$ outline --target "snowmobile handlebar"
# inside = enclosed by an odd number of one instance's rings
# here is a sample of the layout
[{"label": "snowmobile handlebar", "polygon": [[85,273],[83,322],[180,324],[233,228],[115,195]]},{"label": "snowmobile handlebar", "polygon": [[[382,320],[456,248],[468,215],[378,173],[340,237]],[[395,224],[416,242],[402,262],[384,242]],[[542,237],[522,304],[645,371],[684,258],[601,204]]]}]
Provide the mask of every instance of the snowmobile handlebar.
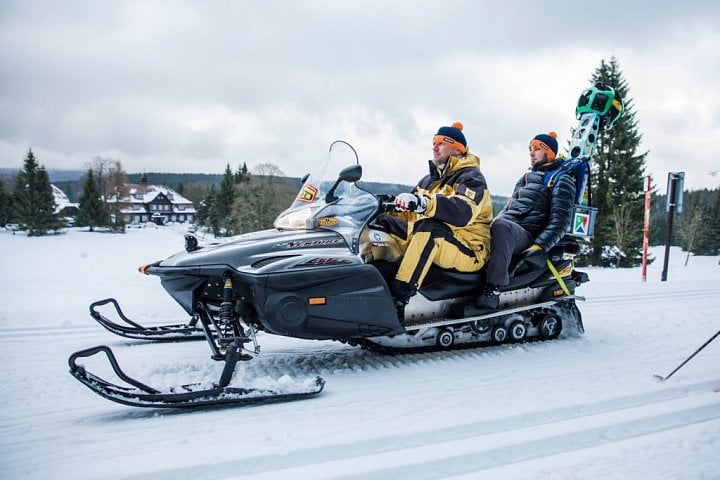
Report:
[{"label": "snowmobile handlebar", "polygon": [[377,196],[379,204],[379,212],[382,213],[390,212],[395,210],[395,196],[388,194],[381,194]]}]

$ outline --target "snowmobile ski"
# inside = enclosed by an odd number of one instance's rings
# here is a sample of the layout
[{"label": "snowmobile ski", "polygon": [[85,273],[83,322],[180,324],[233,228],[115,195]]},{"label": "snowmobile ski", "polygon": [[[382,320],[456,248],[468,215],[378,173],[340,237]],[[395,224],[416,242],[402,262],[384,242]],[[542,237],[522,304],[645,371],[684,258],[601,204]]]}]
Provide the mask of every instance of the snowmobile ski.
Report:
[{"label": "snowmobile ski", "polygon": [[[199,384],[190,384],[171,388],[165,391],[161,391],[142,383],[126,374],[120,367],[110,347],[101,345],[76,352],[70,356],[68,362],[71,374],[83,384],[102,397],[127,406],[163,408],[193,408],[224,405],[236,405],[299,399],[319,393],[323,390],[325,382],[322,377],[317,376],[314,380],[291,386],[285,385],[277,389],[232,387],[228,386],[238,360],[242,359],[240,352],[241,348],[228,348],[226,362],[218,382],[209,387]],[[84,366],[77,364],[77,358],[90,357],[99,353],[105,353],[115,374],[128,385],[125,386],[114,384],[87,371]]]},{"label": "snowmobile ski", "polygon": [[[160,342],[173,342],[205,339],[205,334],[202,328],[197,326],[197,317],[193,317],[187,324],[176,324],[148,327],[139,324],[129,319],[122,311],[116,299],[112,298],[96,301],[89,306],[90,314],[98,323],[112,333],[128,338],[135,339],[148,340]],[[125,324],[118,323],[101,314],[96,308],[109,304],[113,305],[119,317]]]}]

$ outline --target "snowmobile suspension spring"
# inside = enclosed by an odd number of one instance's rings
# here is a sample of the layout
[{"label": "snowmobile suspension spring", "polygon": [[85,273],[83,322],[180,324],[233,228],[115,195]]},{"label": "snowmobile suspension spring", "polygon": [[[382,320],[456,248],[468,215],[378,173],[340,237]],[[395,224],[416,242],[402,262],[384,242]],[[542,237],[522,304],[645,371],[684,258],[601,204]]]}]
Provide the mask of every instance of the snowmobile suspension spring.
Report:
[{"label": "snowmobile suspension spring", "polygon": [[[233,294],[233,285],[230,273],[224,276],[223,300],[220,306],[219,317],[219,340],[221,344],[228,344],[237,335],[243,337],[242,327],[239,327],[234,309]],[[241,330],[236,332],[236,327]]]}]

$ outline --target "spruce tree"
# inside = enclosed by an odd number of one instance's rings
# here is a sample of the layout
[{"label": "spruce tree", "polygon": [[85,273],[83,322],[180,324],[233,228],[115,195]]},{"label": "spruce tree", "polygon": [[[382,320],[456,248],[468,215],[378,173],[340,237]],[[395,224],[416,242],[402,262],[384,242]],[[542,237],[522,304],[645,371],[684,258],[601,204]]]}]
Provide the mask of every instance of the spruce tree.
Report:
[{"label": "spruce tree", "polygon": [[216,196],[214,205],[216,209],[221,233],[225,235],[232,235],[232,229],[233,221],[232,214],[233,204],[237,196],[233,174],[228,163],[226,167],[220,187],[220,190]]},{"label": "spruce tree", "polygon": [[5,226],[10,220],[10,197],[9,193],[5,190],[5,185],[2,179],[0,179],[0,226]]},{"label": "spruce tree", "polygon": [[610,130],[606,129],[600,132],[591,167],[592,205],[598,208],[598,215],[595,227],[595,236],[592,243],[593,251],[592,264],[601,265],[607,262],[607,258],[603,261],[604,252],[617,249],[621,253],[609,261],[613,265],[623,267],[637,266],[641,260],[643,212],[644,204],[644,173],[646,152],[639,154],[637,152],[641,139],[638,129],[633,101],[629,94],[629,86],[622,73],[616,58],[612,57],[609,62],[601,61],[600,65],[591,77],[591,83],[595,85],[599,84],[612,87],[624,103],[624,113]]},{"label": "spruce tree", "polygon": [[250,181],[251,177],[247,166],[245,162],[243,162],[242,166],[239,166],[237,171],[235,174],[235,183],[245,183]]},{"label": "spruce tree", "polygon": [[213,234],[217,236],[219,233],[219,228],[220,221],[216,205],[217,201],[217,194],[213,185],[203,199],[199,202],[196,213],[196,223],[203,226],[208,227],[212,230]]},{"label": "spruce tree", "polygon": [[44,168],[39,166],[31,149],[30,148],[25,159],[23,168],[17,175],[12,201],[13,209],[13,217],[20,226],[28,231],[28,236],[44,235],[48,230],[58,228],[59,224],[58,217],[55,213],[56,206],[52,189],[47,172]]},{"label": "spruce tree", "polygon": [[38,215],[41,220],[42,224],[46,230],[57,230],[63,227],[64,225],[59,213],[57,204],[55,202],[55,197],[52,186],[49,179],[49,175],[43,165],[38,170],[38,182],[39,210]]},{"label": "spruce tree", "polygon": [[711,232],[710,236],[711,240],[711,245],[709,250],[709,254],[716,255],[720,252],[720,189],[716,189],[712,193],[709,203],[710,207],[710,214]]},{"label": "spruce tree", "polygon": [[716,210],[720,205],[720,190],[711,191],[705,190],[688,192],[684,195],[683,210],[678,216],[678,233],[682,247],[690,253],[697,255],[717,255],[720,248],[720,231],[718,224],[720,220],[720,213]]},{"label": "spruce tree", "polygon": [[256,174],[248,177],[248,181],[238,185],[238,197],[236,201],[234,210],[235,228],[236,233],[244,233],[272,228],[274,221],[278,215],[291,204],[297,192],[294,184],[280,181],[280,177],[284,176],[283,172],[274,164],[265,163],[258,165],[255,169]]},{"label": "spruce tree", "polygon": [[89,168],[87,172],[82,195],[79,200],[79,212],[76,222],[77,226],[88,226],[91,232],[96,227],[101,226],[105,226],[109,224],[109,217],[107,208],[101,196],[92,168]]}]

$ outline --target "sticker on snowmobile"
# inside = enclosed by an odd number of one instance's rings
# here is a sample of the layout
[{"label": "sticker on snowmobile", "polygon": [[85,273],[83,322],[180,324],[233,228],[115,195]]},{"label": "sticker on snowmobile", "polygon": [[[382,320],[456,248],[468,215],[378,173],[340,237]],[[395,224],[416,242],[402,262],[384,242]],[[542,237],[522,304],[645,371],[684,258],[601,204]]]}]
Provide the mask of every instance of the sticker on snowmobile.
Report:
[{"label": "sticker on snowmobile", "polygon": [[319,219],[318,220],[318,225],[321,226],[336,226],[338,222],[337,218],[333,217],[323,217]]},{"label": "sticker on snowmobile", "polygon": [[315,247],[335,245],[345,243],[340,239],[323,239],[319,240],[292,241],[277,243],[273,244],[273,248],[300,248]]},{"label": "sticker on snowmobile", "polygon": [[389,246],[389,242],[386,236],[379,233],[377,232],[372,233],[373,237],[373,238],[371,242],[371,246],[374,247],[385,247]]},{"label": "sticker on snowmobile", "polygon": [[589,231],[590,215],[576,211],[573,226],[573,233],[581,235],[589,235]]},{"label": "sticker on snowmobile", "polygon": [[315,266],[338,265],[342,265],[354,263],[347,259],[336,258],[332,257],[321,258],[317,257],[319,258],[314,258],[300,264],[296,265],[296,268],[300,267]]},{"label": "sticker on snowmobile", "polygon": [[308,203],[312,203],[315,199],[318,193],[319,189],[309,184],[305,184],[299,193],[296,199],[298,201]]}]

